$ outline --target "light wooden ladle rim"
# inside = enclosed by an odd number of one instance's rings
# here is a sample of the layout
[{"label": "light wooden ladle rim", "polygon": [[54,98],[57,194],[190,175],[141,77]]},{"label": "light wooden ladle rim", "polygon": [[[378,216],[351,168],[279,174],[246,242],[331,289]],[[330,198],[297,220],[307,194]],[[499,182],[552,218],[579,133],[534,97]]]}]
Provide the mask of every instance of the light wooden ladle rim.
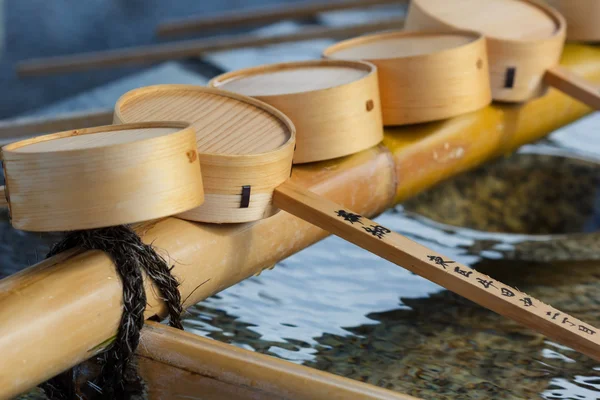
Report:
[{"label": "light wooden ladle rim", "polygon": [[[404,56],[379,58],[375,61],[381,61],[400,60],[404,61],[420,59],[428,57],[432,54],[443,54],[454,51],[461,48],[471,46],[474,44],[485,40],[485,36],[481,33],[476,31],[459,29],[460,30],[397,30],[385,32],[373,33],[341,41],[328,47],[321,54],[329,59],[336,53],[342,50],[354,47],[358,45],[396,38],[423,37],[432,36],[464,36],[474,39],[469,42],[433,52]],[[368,58],[367,56],[366,60],[374,60]],[[361,60],[364,63],[369,61]]]},{"label": "light wooden ladle rim", "polygon": [[[557,10],[547,4],[531,0],[518,0],[528,4],[529,5],[537,8],[543,12],[553,20],[556,29],[554,30],[553,34],[544,38],[536,39],[514,39],[497,37],[485,34],[486,33],[480,32],[483,36],[489,39],[501,42],[516,44],[520,43],[533,44],[553,39],[562,34],[566,29],[566,20]],[[449,27],[456,29],[461,30],[462,28],[446,21],[436,15],[431,13],[420,7],[419,10],[430,18],[438,21]]]},{"label": "light wooden ladle rim", "polygon": [[[192,124],[182,121],[153,121],[149,122],[140,122],[117,125],[109,125],[71,130],[64,131],[35,137],[8,144],[2,147],[2,152],[12,152],[20,148],[35,144],[69,137],[80,136],[91,134],[118,131],[124,131],[138,129],[170,128],[182,130],[190,128]],[[141,139],[128,143],[119,143],[103,145],[100,148],[108,149],[130,145],[134,145],[159,139],[161,137],[151,137],[149,138]],[[80,152],[88,150],[95,151],[95,148],[83,149],[74,148],[72,149],[58,149],[50,151],[53,153],[65,153]],[[18,153],[21,154],[33,155],[46,154],[49,151],[33,151],[25,153]]]},{"label": "light wooden ladle rim", "polygon": [[223,159],[239,159],[252,160],[256,159],[260,160],[267,156],[279,153],[284,150],[295,145],[296,130],[292,121],[283,113],[274,107],[266,103],[251,97],[220,89],[197,85],[177,84],[162,84],[138,88],[126,93],[117,100],[114,113],[117,120],[125,120],[121,111],[127,102],[140,96],[146,95],[153,92],[164,93],[168,91],[185,91],[205,93],[209,93],[219,96],[227,97],[248,104],[252,105],[266,112],[283,124],[286,129],[287,139],[282,145],[270,150],[257,153],[241,154],[217,153],[198,150],[199,155],[210,156],[217,156]]},{"label": "light wooden ladle rim", "polygon": [[[310,67],[345,67],[352,68],[366,72],[366,74],[360,78],[365,78],[377,73],[377,68],[372,62],[360,60],[326,59],[318,59],[316,60],[294,61],[262,65],[229,72],[220,75],[210,80],[207,84],[213,87],[219,89],[231,81],[278,71]],[[303,95],[337,89],[352,85],[356,81],[352,81],[323,88],[289,93],[245,95],[250,97],[257,96],[266,99],[280,97],[283,95]]]}]

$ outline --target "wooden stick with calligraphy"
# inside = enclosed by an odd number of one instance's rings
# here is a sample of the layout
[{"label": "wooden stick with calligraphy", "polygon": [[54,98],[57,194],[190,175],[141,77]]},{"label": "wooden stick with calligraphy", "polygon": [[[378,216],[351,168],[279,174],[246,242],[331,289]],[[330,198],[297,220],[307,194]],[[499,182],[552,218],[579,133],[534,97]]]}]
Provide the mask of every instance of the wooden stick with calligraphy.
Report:
[{"label": "wooden stick with calligraphy", "polygon": [[288,181],[275,190],[273,200],[275,206],[309,222],[419,275],[503,316],[510,318],[542,334],[597,360],[600,360],[600,342],[597,329],[565,313],[555,309],[524,293],[449,259],[378,224]]}]

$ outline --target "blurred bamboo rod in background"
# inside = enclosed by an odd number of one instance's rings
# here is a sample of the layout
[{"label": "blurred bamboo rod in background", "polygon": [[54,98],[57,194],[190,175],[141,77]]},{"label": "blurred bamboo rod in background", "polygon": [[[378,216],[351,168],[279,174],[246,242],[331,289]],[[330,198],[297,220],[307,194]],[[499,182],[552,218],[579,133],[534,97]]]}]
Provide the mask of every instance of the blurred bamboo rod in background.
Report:
[{"label": "blurred bamboo rod in background", "polygon": [[238,10],[198,17],[193,17],[165,22],[158,26],[157,33],[160,36],[181,35],[213,29],[219,29],[261,24],[308,17],[324,12],[344,10],[390,4],[397,4],[406,3],[406,0],[342,0],[328,3],[318,2],[271,7],[264,7],[245,10]]},{"label": "blurred bamboo rod in background", "polygon": [[380,21],[343,27],[320,27],[308,28],[289,34],[273,36],[261,36],[254,34],[245,34],[154,45],[96,52],[92,52],[73,55],[28,60],[17,64],[17,71],[20,76],[29,76],[44,75],[79,71],[96,68],[109,67],[131,64],[144,64],[199,56],[205,53],[249,47],[255,47],[301,41],[318,39],[352,37],[371,32],[392,29],[401,29],[404,25],[404,18],[391,18]]}]

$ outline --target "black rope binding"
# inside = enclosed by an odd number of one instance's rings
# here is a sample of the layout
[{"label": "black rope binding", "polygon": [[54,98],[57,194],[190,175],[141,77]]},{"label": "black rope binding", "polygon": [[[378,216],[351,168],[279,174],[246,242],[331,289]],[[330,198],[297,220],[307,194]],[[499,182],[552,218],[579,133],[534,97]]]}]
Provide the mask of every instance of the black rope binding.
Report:
[{"label": "black rope binding", "polygon": [[[171,270],[165,260],[149,245],[143,243],[139,236],[128,226],[117,226],[105,228],[70,232],[59,242],[54,245],[48,254],[47,258],[76,247],[86,250],[96,250],[105,251],[112,259],[123,284],[123,312],[116,338],[109,348],[99,356],[102,369],[100,376],[92,386],[102,393],[103,399],[127,399],[141,390],[141,381],[131,363],[133,355],[139,343],[140,331],[144,324],[144,312],[147,302],[143,281],[142,268],[158,288],[162,299],[168,307],[169,323],[172,327],[183,329],[180,317],[183,310],[177,281],[171,274]],[[72,374],[56,377],[40,385],[51,400],[69,400],[75,397],[73,386],[67,381],[72,380]]]}]

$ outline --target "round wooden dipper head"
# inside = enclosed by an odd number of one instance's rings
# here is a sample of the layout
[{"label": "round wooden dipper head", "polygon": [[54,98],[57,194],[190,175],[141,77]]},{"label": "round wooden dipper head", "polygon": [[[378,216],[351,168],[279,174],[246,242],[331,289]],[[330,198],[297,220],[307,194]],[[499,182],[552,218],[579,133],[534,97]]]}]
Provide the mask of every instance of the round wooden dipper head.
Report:
[{"label": "round wooden dipper head", "polygon": [[201,165],[206,200],[202,206],[179,215],[179,217],[197,221],[219,223],[254,221],[272,215],[271,202],[273,190],[290,176],[295,140],[295,128],[289,119],[278,110],[257,100],[233,93],[210,88],[188,85],[157,85],[134,90],[123,95],[116,104],[114,119],[116,123],[124,123],[159,120],[187,121],[195,128],[197,146]]},{"label": "round wooden dipper head", "polygon": [[324,50],[324,57],[335,59],[344,59],[367,60],[377,66],[378,70],[384,125],[402,125],[443,119],[473,111],[488,105],[491,101],[485,41],[481,35],[472,31],[420,32],[394,31],[363,36],[338,43]]},{"label": "round wooden dipper head", "polygon": [[219,88],[254,97],[271,105],[285,113],[293,122],[297,130],[296,149],[294,156],[294,163],[302,163],[332,159],[358,152],[378,144],[383,138],[383,133],[376,67],[369,63],[353,61],[322,60],[267,65],[226,73],[211,80],[209,85]]},{"label": "round wooden dipper head", "polygon": [[133,223],[173,215],[196,207],[202,203],[204,198],[200,167],[195,146],[195,133],[187,123],[158,122],[153,123],[107,126],[63,132],[42,136],[7,145],[2,148],[3,163],[6,186],[6,195],[13,226],[18,229],[33,231],[59,231],[88,229]]},{"label": "round wooden dipper head", "polygon": [[510,101],[524,101],[544,93],[546,88],[542,83],[542,78],[546,70],[557,64],[564,44],[566,25],[563,17],[551,7],[533,0],[459,0],[450,2],[443,0],[416,0],[411,2],[406,23],[406,29],[423,30],[448,29],[466,29],[481,32],[487,39],[488,53],[492,91],[495,100]]}]

